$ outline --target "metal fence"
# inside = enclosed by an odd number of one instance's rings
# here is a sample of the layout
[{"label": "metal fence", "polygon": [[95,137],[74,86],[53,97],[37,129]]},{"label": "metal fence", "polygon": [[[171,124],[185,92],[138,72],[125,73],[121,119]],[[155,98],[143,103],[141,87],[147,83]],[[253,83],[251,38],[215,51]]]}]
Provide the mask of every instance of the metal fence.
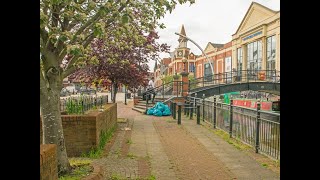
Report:
[{"label": "metal fence", "polygon": [[223,103],[199,98],[189,97],[190,102],[193,102],[193,107],[195,104],[200,105],[200,114],[201,120],[210,123],[215,128],[217,128],[229,133],[231,138],[235,138],[250,146],[254,147],[256,151],[262,153],[275,159],[280,159],[280,114],[266,111],[261,111],[259,104],[257,109],[253,109],[242,107],[232,105],[232,101],[228,104]]},{"label": "metal fence", "polygon": [[[164,102],[164,100],[169,98],[173,96],[178,97],[184,96],[183,95],[184,91],[183,90],[183,82],[181,81],[171,81],[167,83],[165,83],[163,84],[154,88],[153,87],[153,92],[152,90],[148,90],[148,88],[144,88],[146,89],[141,93],[144,95],[150,95],[154,92],[156,95],[156,97],[162,99]],[[185,90],[186,93],[189,90]]]},{"label": "metal fence", "polygon": [[84,96],[71,97],[64,99],[60,99],[60,110],[61,112],[65,112],[69,114],[75,113],[78,114],[83,114],[84,112],[94,108],[102,108],[102,104],[103,105],[108,103],[108,95],[98,96],[97,97],[93,96],[89,96],[83,95]]}]

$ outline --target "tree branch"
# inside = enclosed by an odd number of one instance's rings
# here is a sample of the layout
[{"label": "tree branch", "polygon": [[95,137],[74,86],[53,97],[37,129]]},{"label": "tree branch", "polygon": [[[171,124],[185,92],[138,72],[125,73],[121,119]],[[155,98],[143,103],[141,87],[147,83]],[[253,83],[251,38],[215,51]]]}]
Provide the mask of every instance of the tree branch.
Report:
[{"label": "tree branch", "polygon": [[58,5],[52,5],[52,19],[51,17],[52,21],[52,27],[57,27],[58,25],[59,19],[59,15],[60,9]]},{"label": "tree branch", "polygon": [[66,78],[67,77],[71,74],[75,72],[77,70],[76,66],[71,66],[73,67],[70,67],[63,72],[62,74],[62,78]]},{"label": "tree branch", "polygon": [[[88,27],[97,20],[100,16],[101,7],[100,9],[95,16],[94,16],[89,20],[88,20],[86,24],[79,28],[79,30],[74,34],[73,38],[70,43],[71,44],[73,44],[76,40],[78,35],[81,33]],[[94,38],[94,36],[92,32],[84,41],[82,44],[86,48]],[[61,52],[59,56],[59,62],[61,63],[66,54],[67,54],[66,47],[61,51]],[[67,71],[71,65],[72,66],[75,62],[78,59],[74,57],[68,64],[66,68]],[[106,21],[106,26],[112,22],[113,22],[113,20],[114,16]],[[122,5],[118,10],[118,12],[121,12],[125,7],[125,5]],[[125,4],[128,4],[129,2],[129,0],[127,0]],[[118,0],[117,3],[119,2]]]},{"label": "tree branch", "polygon": [[94,38],[95,37],[93,33],[92,33],[88,36],[87,37],[84,41],[83,46],[85,48],[89,45]]},{"label": "tree branch", "polygon": [[96,21],[97,21],[100,16],[100,14],[101,8],[96,14],[95,16],[94,16],[89,20],[81,27],[80,27],[76,33],[74,34],[73,38],[70,43],[71,44],[73,44],[76,40],[78,35],[79,35],[89,26]]},{"label": "tree branch", "polygon": [[70,31],[73,27],[79,23],[79,21],[77,20],[73,20],[73,21],[69,23],[70,24],[66,27],[66,31]]}]

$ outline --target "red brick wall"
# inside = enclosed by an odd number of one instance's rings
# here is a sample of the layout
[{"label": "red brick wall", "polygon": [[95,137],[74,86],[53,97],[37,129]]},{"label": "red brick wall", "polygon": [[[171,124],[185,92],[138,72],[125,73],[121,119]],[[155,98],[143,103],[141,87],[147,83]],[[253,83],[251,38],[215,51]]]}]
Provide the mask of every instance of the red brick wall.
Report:
[{"label": "red brick wall", "polygon": [[[112,128],[116,124],[117,118],[117,104],[107,104],[104,112],[93,112],[87,115],[62,115],[62,123],[65,140],[66,149],[67,151],[68,157],[75,157],[79,156],[83,153],[89,152],[92,148],[96,148],[99,143],[100,134],[102,130],[106,131]],[[40,145],[42,142],[42,132],[40,135],[41,140]],[[42,130],[42,123],[40,126]]]},{"label": "red brick wall", "polygon": [[224,44],[223,48],[225,49],[231,47],[232,45],[232,41],[229,42],[225,44]]},{"label": "red brick wall", "polygon": [[171,62],[171,58],[163,58],[163,60],[162,60],[164,65],[169,65]]},{"label": "red brick wall", "polygon": [[40,145],[40,180],[58,180],[57,160],[56,155],[56,145],[52,144],[43,144],[45,145]]},{"label": "red brick wall", "polygon": [[225,53],[225,57],[229,57],[232,56],[232,50],[230,50]]}]

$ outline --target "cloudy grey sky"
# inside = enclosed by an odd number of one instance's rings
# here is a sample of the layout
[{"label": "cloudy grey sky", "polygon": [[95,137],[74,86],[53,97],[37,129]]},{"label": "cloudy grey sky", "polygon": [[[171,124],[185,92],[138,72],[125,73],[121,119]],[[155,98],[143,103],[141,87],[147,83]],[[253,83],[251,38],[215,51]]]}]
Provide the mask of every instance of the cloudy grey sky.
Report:
[{"label": "cloudy grey sky", "polygon": [[[171,46],[170,51],[173,51],[178,45],[178,36],[173,33],[176,32],[180,33],[181,26],[184,24],[186,35],[200,45],[204,49],[208,42],[219,43],[223,44],[232,40],[232,36],[235,32],[252,2],[252,0],[196,0],[196,3],[190,6],[189,3],[182,5],[177,5],[175,10],[170,14],[169,12],[159,21],[165,24],[166,28],[164,29],[158,29],[159,37],[160,35],[159,43],[166,43]],[[280,10],[280,0],[256,0],[254,1],[276,11]],[[188,46],[196,55],[200,55],[201,51],[194,45],[190,42],[188,42]],[[153,71],[155,61],[150,61],[149,63],[150,71]],[[163,53],[159,56],[162,58],[169,57],[169,54]]]}]

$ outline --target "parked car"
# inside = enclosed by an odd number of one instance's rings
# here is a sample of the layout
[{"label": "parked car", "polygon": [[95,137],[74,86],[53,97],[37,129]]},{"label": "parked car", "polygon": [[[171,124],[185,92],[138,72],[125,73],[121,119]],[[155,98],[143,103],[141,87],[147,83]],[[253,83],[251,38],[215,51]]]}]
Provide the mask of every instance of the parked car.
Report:
[{"label": "parked car", "polygon": [[91,94],[95,94],[96,92],[97,91],[93,89],[88,87],[89,88],[85,87],[81,87],[80,89],[80,93],[82,94],[86,94],[90,95]]},{"label": "parked car", "polygon": [[77,91],[75,86],[66,86],[68,87],[64,87],[72,94],[76,94],[79,92]]}]

